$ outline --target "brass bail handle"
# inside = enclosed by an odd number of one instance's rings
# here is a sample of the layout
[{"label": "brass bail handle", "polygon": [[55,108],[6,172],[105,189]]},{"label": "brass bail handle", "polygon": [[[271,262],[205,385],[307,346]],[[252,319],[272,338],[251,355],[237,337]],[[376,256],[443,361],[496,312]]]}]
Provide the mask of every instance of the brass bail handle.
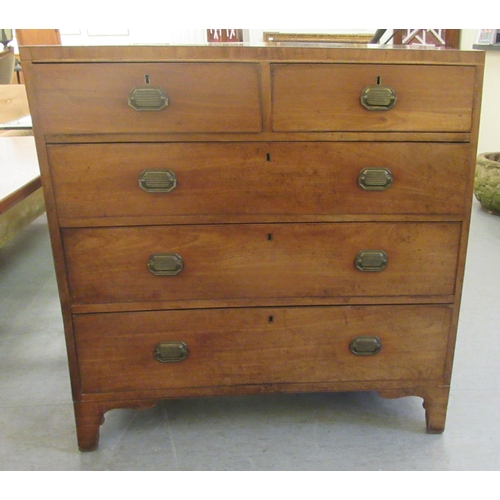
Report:
[{"label": "brass bail handle", "polygon": [[375,86],[368,86],[364,88],[361,94],[361,102],[362,106],[371,111],[385,111],[389,110],[395,106],[397,101],[397,97],[395,91],[390,87],[382,85],[381,81],[381,77],[377,77]]},{"label": "brass bail handle", "polygon": [[149,193],[168,193],[174,190],[177,186],[177,179],[176,175],[172,170],[166,169],[147,169],[142,171],[138,179],[140,188]]},{"label": "brass bail handle", "polygon": [[367,191],[383,191],[389,188],[393,182],[393,175],[390,169],[386,168],[365,168],[360,171],[358,178],[358,185],[363,189]]},{"label": "brass bail handle", "polygon": [[356,256],[355,261],[355,265],[358,270],[364,272],[381,272],[387,267],[388,263],[388,256],[384,251],[380,250],[361,250]]},{"label": "brass bail handle", "polygon": [[157,344],[153,354],[156,360],[162,363],[175,363],[180,362],[184,360],[188,357],[189,353],[188,346],[184,342],[178,341],[170,341]]},{"label": "brass bail handle", "polygon": [[147,267],[150,272],[156,276],[174,276],[180,273],[184,269],[184,264],[181,256],[177,254],[156,254],[149,257]]},{"label": "brass bail handle", "polygon": [[169,101],[165,90],[160,87],[142,86],[144,87],[134,87],[130,92],[128,98],[128,103],[130,107],[137,111],[160,111],[164,109],[168,106]]},{"label": "brass bail handle", "polygon": [[352,340],[350,344],[350,348],[351,352],[357,356],[372,356],[378,354],[382,348],[381,339],[375,336],[361,336]]}]

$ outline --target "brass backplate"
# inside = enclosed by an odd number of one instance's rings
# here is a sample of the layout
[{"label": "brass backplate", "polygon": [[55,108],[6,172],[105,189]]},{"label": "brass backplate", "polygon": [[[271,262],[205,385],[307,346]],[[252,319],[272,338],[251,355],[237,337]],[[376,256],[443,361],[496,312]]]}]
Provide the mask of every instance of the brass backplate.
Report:
[{"label": "brass backplate", "polygon": [[164,169],[147,169],[142,172],[139,177],[139,186],[145,191],[149,193],[168,193],[174,190],[177,186],[177,179],[175,174],[172,170]]},{"label": "brass backplate", "polygon": [[377,354],[381,351],[382,347],[381,340],[377,337],[365,336],[361,336],[352,340],[350,345],[350,349],[352,353],[358,356],[372,356]]},{"label": "brass backplate", "polygon": [[397,99],[395,91],[392,88],[380,85],[366,87],[362,92],[361,97],[361,104],[367,109],[371,111],[385,111],[389,110],[395,106]]},{"label": "brass backplate", "polygon": [[358,182],[359,186],[365,190],[370,191],[382,191],[388,189],[392,184],[393,180],[393,176],[391,171],[387,168],[366,168],[360,171],[358,178]]},{"label": "brass backplate", "polygon": [[135,87],[130,91],[128,100],[129,106],[130,106],[137,111],[160,111],[167,107],[168,103],[168,98],[165,90],[159,87]]},{"label": "brass backplate", "polygon": [[184,342],[178,341],[169,341],[160,343],[155,347],[154,354],[155,359],[162,363],[175,363],[180,362],[184,360],[188,357],[189,353],[188,347]]},{"label": "brass backplate", "polygon": [[150,257],[147,266],[149,271],[153,274],[157,276],[174,276],[178,274],[183,270],[184,266],[183,262],[182,257],[177,254],[155,254]]},{"label": "brass backplate", "polygon": [[379,272],[386,268],[388,263],[388,259],[387,255],[384,251],[380,250],[363,250],[358,253],[355,259],[355,265],[358,270],[365,272]]}]

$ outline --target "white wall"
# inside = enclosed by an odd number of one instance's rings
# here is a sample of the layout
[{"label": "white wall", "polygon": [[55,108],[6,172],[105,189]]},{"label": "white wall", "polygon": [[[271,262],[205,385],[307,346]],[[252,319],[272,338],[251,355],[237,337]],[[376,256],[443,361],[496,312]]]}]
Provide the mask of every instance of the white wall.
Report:
[{"label": "white wall", "polygon": [[500,114],[500,96],[499,92],[500,72],[500,51],[490,50],[486,50],[486,57],[482,104],[479,136],[478,153],[491,152],[500,152],[500,126],[499,122]]},{"label": "white wall", "polygon": [[125,29],[108,29],[104,30],[77,28],[60,28],[61,40],[62,44],[67,45],[119,45],[142,44],[199,44],[206,43],[206,29],[168,29],[160,30],[123,28]]},{"label": "white wall", "polygon": [[[105,30],[70,28],[60,28],[62,43],[66,45],[112,45],[135,44],[195,44],[206,43],[206,29],[179,29],[175,30],[169,29],[162,30],[154,29],[115,29]],[[263,32],[317,33],[321,34],[328,33],[336,34],[349,33],[374,33],[376,29],[295,29],[270,28],[266,29],[243,29],[244,40],[251,43],[261,43],[263,39]]]},{"label": "white wall", "polygon": [[[498,123],[500,115],[500,94],[498,91],[500,79],[500,51],[492,50],[486,50],[485,68],[481,112],[478,149],[478,153],[491,152],[500,152],[500,127]],[[466,50],[472,49],[478,38],[479,30],[462,30],[461,43],[461,49]]]},{"label": "white wall", "polygon": [[478,30],[470,29],[462,29],[460,39],[460,48],[463,50],[472,50],[473,46],[476,42],[478,34]]}]

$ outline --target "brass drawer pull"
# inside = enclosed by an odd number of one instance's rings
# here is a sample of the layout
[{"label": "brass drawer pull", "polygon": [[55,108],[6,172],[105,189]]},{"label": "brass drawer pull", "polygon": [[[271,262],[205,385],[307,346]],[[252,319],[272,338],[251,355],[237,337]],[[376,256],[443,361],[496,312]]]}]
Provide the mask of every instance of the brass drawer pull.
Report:
[{"label": "brass drawer pull", "polygon": [[154,351],[154,356],[156,360],[162,363],[173,363],[180,362],[184,360],[188,357],[189,353],[188,347],[184,342],[176,341],[167,342],[159,343],[156,347]]},{"label": "brass drawer pull", "polygon": [[392,173],[389,169],[385,168],[366,168],[360,171],[358,178],[358,182],[359,186],[365,190],[370,191],[382,191],[388,189],[392,185],[393,179]]},{"label": "brass drawer pull", "polygon": [[173,171],[166,169],[151,169],[149,170],[144,170],[139,177],[139,186],[145,191],[149,193],[167,193],[173,191],[177,186],[177,179],[175,174]]},{"label": "brass drawer pull", "polygon": [[151,256],[148,262],[147,266],[149,271],[153,274],[157,276],[174,276],[178,274],[182,271],[184,266],[182,258],[177,254],[157,254]]},{"label": "brass drawer pull", "polygon": [[358,253],[355,259],[355,265],[358,270],[365,272],[379,272],[386,268],[388,263],[388,259],[387,255],[384,251],[378,250],[363,250]]},{"label": "brass drawer pull", "polygon": [[397,99],[395,91],[391,88],[380,84],[380,78],[377,78],[377,85],[365,87],[361,94],[361,104],[367,109],[371,111],[385,111],[389,110],[395,106]]},{"label": "brass drawer pull", "polygon": [[135,87],[129,92],[128,103],[135,111],[160,111],[167,107],[168,103],[168,98],[165,90],[159,87],[151,87]]},{"label": "brass drawer pull", "polygon": [[382,348],[381,340],[377,337],[361,336],[353,339],[350,345],[350,349],[352,353],[358,356],[372,356],[378,354]]}]

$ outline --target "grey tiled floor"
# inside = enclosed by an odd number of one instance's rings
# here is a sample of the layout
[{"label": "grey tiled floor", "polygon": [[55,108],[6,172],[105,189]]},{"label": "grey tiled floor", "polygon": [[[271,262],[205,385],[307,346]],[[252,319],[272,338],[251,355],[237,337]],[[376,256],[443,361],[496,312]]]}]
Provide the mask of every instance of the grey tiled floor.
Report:
[{"label": "grey tiled floor", "polygon": [[475,201],[462,310],[446,430],[443,435],[426,435],[421,399],[411,397],[398,400],[384,400],[371,393],[282,395],[164,401],[154,409],[138,411],[116,410],[107,413],[98,451],[81,454],[77,449],[62,326],[45,217],[39,218],[23,233],[0,250],[0,470],[490,470],[500,470],[500,436],[496,427],[500,405],[500,313],[498,307],[500,275],[500,218],[484,213]]}]

